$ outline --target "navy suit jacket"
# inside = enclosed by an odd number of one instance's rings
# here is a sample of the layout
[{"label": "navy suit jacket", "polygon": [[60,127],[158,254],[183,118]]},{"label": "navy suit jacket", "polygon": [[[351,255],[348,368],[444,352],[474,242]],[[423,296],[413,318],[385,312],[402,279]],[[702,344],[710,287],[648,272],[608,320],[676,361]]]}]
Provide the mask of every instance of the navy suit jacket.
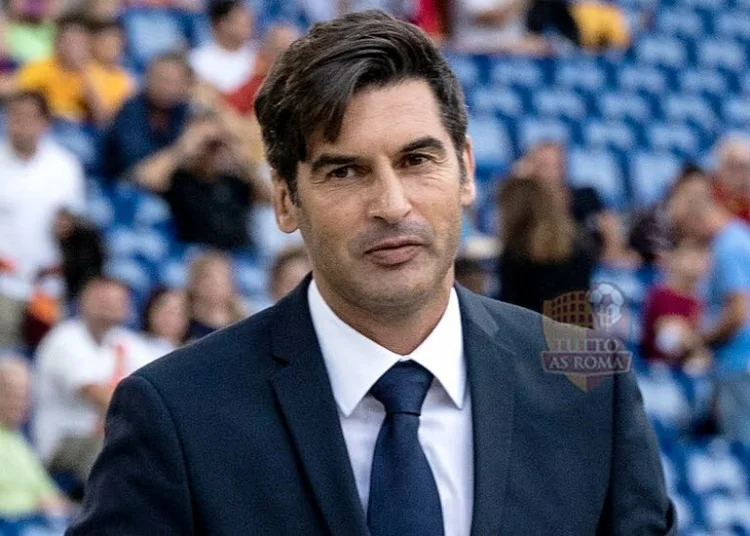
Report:
[{"label": "navy suit jacket", "polygon": [[[67,534],[71,536],[173,534],[367,536],[367,530],[326,369],[310,317],[307,299],[308,280],[274,307],[148,365],[119,384],[108,412],[105,446],[90,475],[82,513]],[[676,533],[674,508],[666,495],[657,445],[632,374],[615,374],[590,391],[581,390],[561,375],[543,372],[540,355],[546,348],[541,315],[476,295],[458,286],[473,416],[475,485],[471,535],[655,535]]]}]

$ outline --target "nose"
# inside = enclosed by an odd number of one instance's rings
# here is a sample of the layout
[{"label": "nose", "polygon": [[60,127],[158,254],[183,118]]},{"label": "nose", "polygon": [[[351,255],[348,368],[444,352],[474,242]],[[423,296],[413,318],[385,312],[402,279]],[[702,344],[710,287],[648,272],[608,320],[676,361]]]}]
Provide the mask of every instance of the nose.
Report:
[{"label": "nose", "polygon": [[389,224],[394,224],[400,222],[411,212],[412,208],[410,201],[401,178],[390,166],[386,166],[384,170],[377,171],[373,188],[374,190],[373,199],[369,206],[368,217],[382,220]]}]

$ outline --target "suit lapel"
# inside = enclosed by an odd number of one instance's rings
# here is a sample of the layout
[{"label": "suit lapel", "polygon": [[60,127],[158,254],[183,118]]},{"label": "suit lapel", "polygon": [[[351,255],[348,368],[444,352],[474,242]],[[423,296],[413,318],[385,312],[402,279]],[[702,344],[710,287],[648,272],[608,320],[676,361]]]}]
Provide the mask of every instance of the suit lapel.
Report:
[{"label": "suit lapel", "polygon": [[367,534],[366,522],[359,498],[330,383],[309,312],[307,299],[310,277],[277,307],[276,324],[273,329],[273,352],[275,357],[286,364],[271,380],[279,403],[304,469],[329,530],[335,536],[354,536]]},{"label": "suit lapel", "polygon": [[472,523],[472,535],[500,534],[512,442],[515,380],[511,360],[514,353],[512,342],[504,339],[495,319],[486,309],[481,300],[466,290],[458,287],[459,300],[461,305],[464,345],[471,396],[474,446],[474,501]]}]

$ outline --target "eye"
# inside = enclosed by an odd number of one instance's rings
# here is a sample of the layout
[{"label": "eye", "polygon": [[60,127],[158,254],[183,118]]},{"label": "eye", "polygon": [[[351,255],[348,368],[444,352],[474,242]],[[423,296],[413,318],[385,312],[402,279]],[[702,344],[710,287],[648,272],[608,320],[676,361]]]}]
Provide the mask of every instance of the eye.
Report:
[{"label": "eye", "polygon": [[333,170],[328,173],[328,177],[338,179],[342,179],[349,178],[353,176],[355,172],[354,168],[351,166],[346,166],[338,168]]},{"label": "eye", "polygon": [[425,164],[430,160],[428,156],[420,154],[408,154],[404,159],[404,164],[409,167],[419,166]]}]

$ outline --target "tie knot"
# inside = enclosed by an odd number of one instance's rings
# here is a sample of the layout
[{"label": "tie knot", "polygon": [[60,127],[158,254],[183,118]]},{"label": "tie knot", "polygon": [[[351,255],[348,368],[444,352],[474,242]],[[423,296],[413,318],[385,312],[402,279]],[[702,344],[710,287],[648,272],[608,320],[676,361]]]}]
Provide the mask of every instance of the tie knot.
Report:
[{"label": "tie knot", "polygon": [[375,384],[370,391],[373,396],[384,405],[387,413],[405,413],[419,416],[421,412],[421,407],[431,384],[433,376],[429,371],[414,361],[402,361],[390,368]]}]

